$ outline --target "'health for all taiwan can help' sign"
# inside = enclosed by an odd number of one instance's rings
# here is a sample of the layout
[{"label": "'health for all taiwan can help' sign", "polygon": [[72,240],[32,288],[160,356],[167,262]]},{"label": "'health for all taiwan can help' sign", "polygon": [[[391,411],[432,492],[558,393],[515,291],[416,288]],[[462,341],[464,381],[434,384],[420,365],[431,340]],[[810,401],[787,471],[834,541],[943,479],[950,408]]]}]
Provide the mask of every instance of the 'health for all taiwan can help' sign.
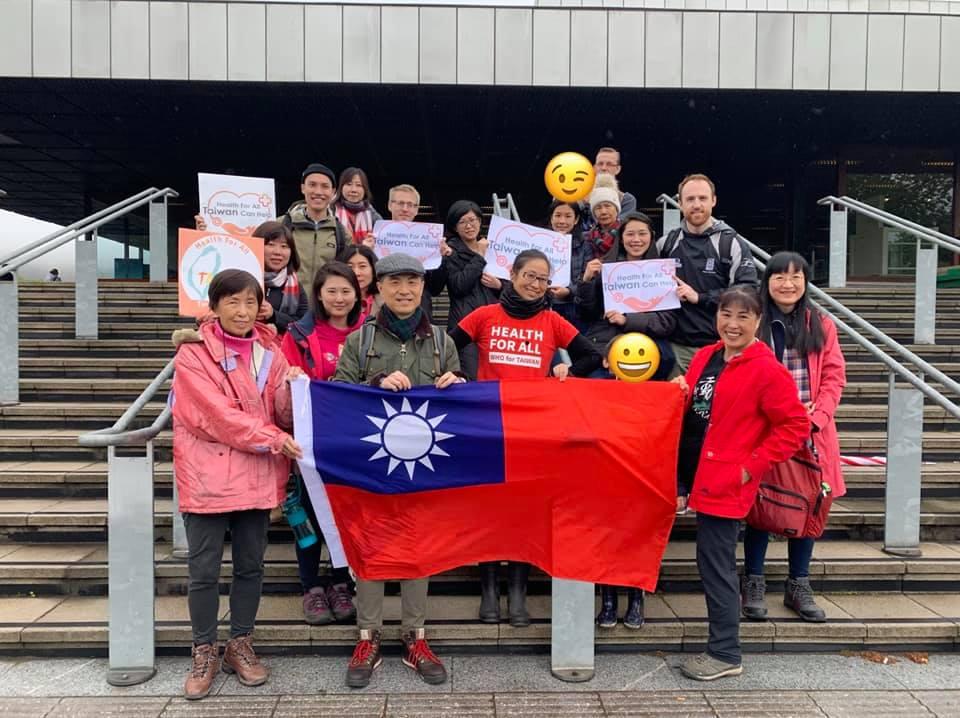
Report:
[{"label": "'health for all taiwan can help' sign", "polygon": [[199,211],[205,220],[207,229],[233,235],[244,236],[251,235],[258,225],[277,216],[275,201],[275,184],[274,179],[198,173],[199,197]]},{"label": "'health for all taiwan can help' sign", "polygon": [[217,273],[225,269],[241,269],[251,274],[263,284],[263,262],[264,244],[262,239],[254,237],[234,236],[213,231],[198,231],[180,228],[179,233],[178,275],[179,281],[179,315],[199,317],[209,311],[207,293],[210,282]]},{"label": "'health for all taiwan can help' sign", "polygon": [[571,236],[494,216],[491,219],[488,232],[489,245],[485,256],[487,273],[500,278],[509,279],[514,260],[519,253],[528,249],[537,249],[545,253],[550,262],[551,286],[567,287],[570,283],[571,247]]},{"label": "'health for all taiwan can help' sign", "polygon": [[387,220],[379,220],[375,223],[373,231],[375,239],[374,252],[379,258],[398,253],[407,254],[419,260],[427,270],[439,268],[441,261],[441,243],[443,239],[443,225],[435,223],[410,222]]},{"label": "'health for all taiwan can help' sign", "polygon": [[677,309],[680,305],[675,278],[675,259],[656,259],[654,260],[631,261],[603,264],[602,269],[602,282],[604,306],[605,311],[618,311],[624,313],[634,313]]}]

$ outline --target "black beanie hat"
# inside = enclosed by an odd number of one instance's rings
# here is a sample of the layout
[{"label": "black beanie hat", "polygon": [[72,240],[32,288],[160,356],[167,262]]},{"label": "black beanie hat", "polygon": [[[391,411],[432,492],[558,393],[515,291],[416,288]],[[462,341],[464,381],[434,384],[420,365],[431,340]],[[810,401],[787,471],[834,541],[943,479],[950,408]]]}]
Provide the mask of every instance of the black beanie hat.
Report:
[{"label": "black beanie hat", "polygon": [[452,204],[448,211],[445,222],[445,232],[448,237],[454,237],[458,236],[456,229],[457,224],[463,216],[470,212],[474,212],[482,222],[483,215],[480,206],[476,203],[470,200],[458,200]]},{"label": "black beanie hat", "polygon": [[335,174],[330,168],[323,164],[319,163],[311,163],[302,171],[301,182],[305,181],[310,174],[318,173],[327,176],[330,180],[332,185],[336,187],[337,183]]}]

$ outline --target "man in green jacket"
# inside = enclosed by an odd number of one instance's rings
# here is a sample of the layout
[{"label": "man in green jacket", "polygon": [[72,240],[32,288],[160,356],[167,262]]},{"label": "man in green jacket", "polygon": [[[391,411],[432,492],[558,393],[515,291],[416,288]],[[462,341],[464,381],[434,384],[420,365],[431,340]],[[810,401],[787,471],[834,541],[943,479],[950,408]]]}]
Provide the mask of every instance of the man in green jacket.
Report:
[{"label": "man in green jacket", "polygon": [[321,163],[312,163],[302,171],[301,188],[303,199],[294,203],[278,220],[291,229],[301,263],[297,278],[310,298],[313,278],[316,272],[322,265],[336,257],[353,240],[350,231],[337,220],[330,206],[336,196],[336,179],[333,171]]},{"label": "man in green jacket", "polygon": [[[465,381],[459,374],[459,361],[455,345],[441,329],[431,324],[421,307],[425,271],[419,260],[404,254],[393,254],[380,259],[376,267],[379,292],[384,303],[377,316],[367,320],[361,329],[348,336],[337,365],[334,380],[355,384],[365,384],[396,392],[422,385],[433,385],[440,389]],[[429,577],[401,581],[403,662],[429,684],[439,684],[447,681],[446,669],[427,644],[424,627]],[[381,662],[381,637],[384,582],[357,580],[357,620],[360,631],[359,639],[347,671],[346,684],[359,689],[368,685],[374,670]]]}]

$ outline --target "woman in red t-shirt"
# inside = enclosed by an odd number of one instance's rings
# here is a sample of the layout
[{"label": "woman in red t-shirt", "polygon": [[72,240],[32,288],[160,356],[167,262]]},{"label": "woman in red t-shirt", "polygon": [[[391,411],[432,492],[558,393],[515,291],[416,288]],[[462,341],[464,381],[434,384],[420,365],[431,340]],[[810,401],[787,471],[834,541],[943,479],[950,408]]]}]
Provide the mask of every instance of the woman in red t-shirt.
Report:
[{"label": "woman in red t-shirt", "polygon": [[[572,368],[562,363],[553,367],[552,374],[562,381],[570,374],[586,377],[601,364],[602,359],[587,339],[569,322],[551,309],[547,293],[550,283],[551,266],[545,254],[537,250],[526,250],[517,256],[512,267],[510,282],[503,282],[498,303],[480,307],[462,319],[450,333],[460,351],[472,342],[479,348],[478,380],[500,380],[518,378],[547,377],[557,348],[566,348],[574,361]],[[530,566],[525,563],[509,562],[508,620],[512,626],[527,626],[531,622],[525,603]],[[500,619],[497,573],[499,562],[484,562],[480,564],[481,588],[480,621],[487,623],[498,623]]]}]

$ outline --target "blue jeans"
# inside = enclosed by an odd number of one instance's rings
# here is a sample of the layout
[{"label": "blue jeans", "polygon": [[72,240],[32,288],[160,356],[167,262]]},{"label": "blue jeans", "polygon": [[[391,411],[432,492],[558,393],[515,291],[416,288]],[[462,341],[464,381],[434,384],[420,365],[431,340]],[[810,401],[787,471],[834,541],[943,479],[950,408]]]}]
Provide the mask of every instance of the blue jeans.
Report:
[{"label": "blue jeans", "polygon": [[[764,575],[764,566],[769,537],[767,532],[758,530],[746,525],[744,533],[745,574],[749,575],[760,576]],[[789,577],[795,579],[808,577],[815,539],[811,538],[789,538],[788,546]]]}]

